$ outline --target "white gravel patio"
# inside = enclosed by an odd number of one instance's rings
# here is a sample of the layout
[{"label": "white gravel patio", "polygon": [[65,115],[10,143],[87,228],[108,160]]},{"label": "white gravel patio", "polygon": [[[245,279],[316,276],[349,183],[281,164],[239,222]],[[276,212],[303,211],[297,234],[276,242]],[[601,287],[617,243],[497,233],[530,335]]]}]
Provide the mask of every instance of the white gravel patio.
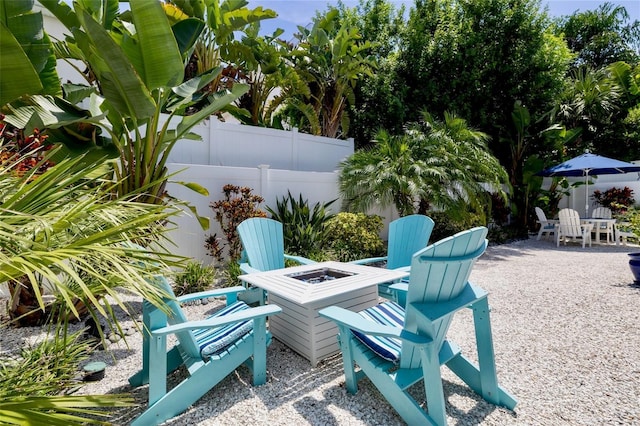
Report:
[{"label": "white gravel patio", "polygon": [[[531,239],[488,248],[474,268],[471,281],[488,290],[499,382],[520,401],[514,412],[486,403],[447,370],[443,368],[449,425],[555,425],[640,424],[640,286],[634,285],[626,253],[640,250],[638,246],[596,245],[582,249],[578,244],[556,247],[554,242]],[[259,387],[251,387],[249,370],[242,368],[214,388],[185,413],[169,421],[167,425],[399,425],[404,423],[368,380],[363,381],[356,396],[345,392],[341,357],[337,355],[321,362],[317,368],[275,339],[268,351],[268,383]],[[83,387],[82,393],[119,393],[131,391],[126,379],[140,367],[140,334],[127,336],[128,348],[120,343],[112,344],[109,352],[96,353],[92,359],[107,362],[106,378]],[[463,347],[463,352],[473,358],[474,337],[470,312],[464,311],[455,318],[449,337]],[[127,424],[144,409],[147,388],[132,390],[140,406],[121,410],[112,421],[116,424]],[[189,316],[195,319],[212,310],[214,303],[186,307]],[[22,333],[28,330],[5,328],[2,337],[3,346],[12,340],[11,333]],[[420,396],[420,385],[412,393]]]}]

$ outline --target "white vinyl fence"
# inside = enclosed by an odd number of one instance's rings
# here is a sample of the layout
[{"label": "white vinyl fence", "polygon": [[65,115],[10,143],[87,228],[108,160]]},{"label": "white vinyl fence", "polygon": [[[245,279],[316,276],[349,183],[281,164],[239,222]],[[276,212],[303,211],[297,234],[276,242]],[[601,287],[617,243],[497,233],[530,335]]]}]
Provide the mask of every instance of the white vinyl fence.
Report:
[{"label": "white vinyl fence", "polygon": [[[338,198],[338,164],[353,153],[353,140],[340,140],[303,134],[296,131],[285,131],[247,126],[234,123],[223,123],[212,117],[193,130],[202,136],[202,141],[185,140],[178,142],[170,154],[169,173],[179,172],[171,181],[198,183],[209,191],[209,197],[202,196],[177,183],[168,184],[168,192],[176,198],[187,201],[196,207],[199,215],[210,218],[210,230],[203,230],[189,211],[177,220],[178,227],[169,235],[176,246],[173,252],[207,262],[213,261],[207,254],[204,245],[207,236],[215,233],[222,238],[222,233],[209,204],[223,198],[222,187],[227,184],[251,188],[253,194],[262,196],[265,201],[260,207],[270,206],[275,208],[276,202],[289,192],[297,199],[301,195],[312,206],[316,203],[324,203]],[[333,212],[340,211],[340,199],[330,206]]]},{"label": "white vinyl fence", "polygon": [[322,172],[333,172],[337,169],[339,162],[351,155],[354,150],[353,139],[341,140],[301,133],[296,129],[289,131],[242,125],[235,123],[222,122],[212,117],[197,126],[192,131],[202,136],[203,141],[182,140],[172,150],[169,158],[169,162],[217,166],[249,167],[253,168],[265,163],[274,169]]},{"label": "white vinyl fence", "polygon": [[[175,164],[168,166],[171,172],[183,170],[174,180],[198,183],[209,190],[209,197],[202,196],[179,184],[169,184],[168,189],[170,194],[182,200],[188,201],[197,208],[199,215],[209,217],[211,224],[210,229],[206,231],[201,228],[195,217],[187,212],[177,220],[178,228],[170,232],[171,240],[176,244],[175,253],[208,262],[213,260],[207,255],[204,245],[207,236],[216,232],[220,238],[222,234],[210,204],[223,198],[222,187],[227,184],[249,187],[253,189],[252,193],[262,196],[265,200],[263,209],[265,205],[275,208],[275,201],[290,192],[297,199],[300,193],[312,206],[317,202],[324,203],[338,197],[337,172],[307,172],[272,169],[265,165],[253,168]],[[339,200],[332,205],[332,211],[338,212],[340,208]]]}]

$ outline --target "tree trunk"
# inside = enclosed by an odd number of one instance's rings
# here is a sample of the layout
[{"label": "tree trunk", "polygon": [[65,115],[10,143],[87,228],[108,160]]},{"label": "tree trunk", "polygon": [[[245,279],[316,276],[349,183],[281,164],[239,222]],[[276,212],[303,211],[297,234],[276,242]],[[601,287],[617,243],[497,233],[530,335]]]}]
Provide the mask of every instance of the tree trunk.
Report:
[{"label": "tree trunk", "polygon": [[[25,327],[41,326],[45,324],[51,317],[54,312],[56,317],[66,314],[66,320],[73,323],[83,319],[87,317],[89,311],[84,301],[77,299],[74,300],[74,306],[78,313],[79,317],[77,317],[67,308],[63,304],[55,301],[49,304],[45,304],[44,309],[41,308],[36,297],[36,293],[28,277],[25,275],[16,280],[9,281],[8,286],[11,297],[8,311],[10,319],[15,321],[17,325]],[[42,287],[39,287],[40,293],[42,295]]]}]

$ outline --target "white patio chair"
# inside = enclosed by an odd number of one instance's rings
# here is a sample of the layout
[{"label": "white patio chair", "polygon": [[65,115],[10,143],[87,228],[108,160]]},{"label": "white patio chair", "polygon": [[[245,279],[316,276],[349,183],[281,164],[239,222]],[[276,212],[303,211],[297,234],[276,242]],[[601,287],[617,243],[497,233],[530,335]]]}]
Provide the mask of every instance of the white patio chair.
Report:
[{"label": "white patio chair", "polygon": [[551,220],[547,219],[545,214],[543,210],[539,207],[535,207],[535,210],[538,220],[537,220],[540,225],[540,228],[538,233],[537,240],[540,240],[543,235],[548,236],[555,233],[555,229],[558,222],[557,220]]},{"label": "white patio chair", "polygon": [[[615,240],[614,231],[614,223],[598,223],[595,225],[600,227],[600,233],[604,232],[607,236],[607,243],[613,242]],[[598,207],[592,211],[591,217],[595,219],[612,219],[612,212],[610,208],[604,207]]]},{"label": "white patio chair", "polygon": [[591,232],[593,228],[593,224],[589,223],[582,223],[578,213],[576,210],[566,208],[559,211],[559,223],[556,230],[556,241],[558,248],[561,240],[566,244],[568,240],[576,242],[578,238],[582,240],[582,247],[584,248],[587,240],[591,248]]},{"label": "white patio chair", "polygon": [[626,246],[628,238],[633,238],[636,242],[640,242],[640,236],[636,234],[632,231],[631,224],[628,222],[620,222],[615,224],[614,225],[614,229],[615,237],[614,239],[616,244],[620,243]]}]

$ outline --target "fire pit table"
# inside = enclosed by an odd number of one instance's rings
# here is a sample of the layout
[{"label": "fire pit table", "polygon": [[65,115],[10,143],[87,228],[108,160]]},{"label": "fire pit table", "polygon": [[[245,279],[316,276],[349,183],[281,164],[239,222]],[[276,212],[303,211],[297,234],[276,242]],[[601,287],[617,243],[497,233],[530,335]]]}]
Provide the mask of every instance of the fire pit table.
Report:
[{"label": "fire pit table", "polygon": [[336,337],[337,329],[334,323],[317,315],[319,310],[333,305],[356,311],[365,309],[378,303],[377,284],[396,281],[407,276],[408,273],[367,266],[336,262],[323,262],[319,263],[243,275],[239,277],[242,281],[267,291],[268,301],[281,307],[283,311],[278,315],[269,318],[269,328],[273,336],[310,361],[313,366],[323,359],[340,351]]}]

